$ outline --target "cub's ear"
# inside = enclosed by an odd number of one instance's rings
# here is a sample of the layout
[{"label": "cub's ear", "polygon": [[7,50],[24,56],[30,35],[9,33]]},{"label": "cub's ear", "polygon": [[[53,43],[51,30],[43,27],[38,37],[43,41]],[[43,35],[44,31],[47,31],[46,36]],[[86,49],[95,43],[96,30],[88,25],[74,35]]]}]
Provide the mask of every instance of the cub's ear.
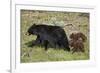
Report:
[{"label": "cub's ear", "polygon": [[32,25],[37,25],[35,23]]},{"label": "cub's ear", "polygon": [[73,33],[69,36],[71,40],[72,38],[73,40],[74,34],[74,33]]}]

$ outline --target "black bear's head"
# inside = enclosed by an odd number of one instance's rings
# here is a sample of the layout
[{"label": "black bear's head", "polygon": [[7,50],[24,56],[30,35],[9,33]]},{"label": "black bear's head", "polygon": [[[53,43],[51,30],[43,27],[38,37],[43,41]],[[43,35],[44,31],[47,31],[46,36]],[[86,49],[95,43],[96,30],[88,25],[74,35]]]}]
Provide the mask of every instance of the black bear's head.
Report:
[{"label": "black bear's head", "polygon": [[37,30],[38,32],[37,26],[38,25],[34,24],[30,27],[29,27],[27,32],[26,35],[37,35]]}]

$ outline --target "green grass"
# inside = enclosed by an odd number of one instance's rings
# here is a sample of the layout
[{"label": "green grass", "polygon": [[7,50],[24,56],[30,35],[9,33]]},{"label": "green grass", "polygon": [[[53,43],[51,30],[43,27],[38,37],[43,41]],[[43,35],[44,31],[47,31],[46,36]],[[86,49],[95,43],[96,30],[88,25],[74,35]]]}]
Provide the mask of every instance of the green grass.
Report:
[{"label": "green grass", "polygon": [[[89,59],[89,30],[88,32],[89,28],[89,14],[87,13],[80,13],[76,12],[78,13],[70,12],[55,12],[39,11],[41,12],[37,11],[25,10],[21,10],[21,49],[20,47],[21,53],[21,57],[20,55],[21,61],[22,63],[26,63],[39,62],[56,61],[63,61],[80,60],[85,60]],[[83,53],[79,52],[75,52],[73,55],[71,50],[71,52],[64,51],[64,50],[60,48],[58,49],[50,48],[49,47],[47,51],[45,51],[43,46],[39,45],[40,46],[29,47],[29,46],[32,42],[32,41],[36,39],[36,36],[30,35],[32,36],[28,36],[24,34],[28,31],[26,30],[34,23],[45,23],[49,25],[63,26],[69,23],[71,23],[77,27],[79,31],[83,32],[87,37],[87,41],[83,44],[85,44],[85,52]],[[68,35],[69,37],[70,30],[69,32],[70,28],[69,27],[65,27],[64,29]],[[82,25],[79,27],[77,26]]]}]

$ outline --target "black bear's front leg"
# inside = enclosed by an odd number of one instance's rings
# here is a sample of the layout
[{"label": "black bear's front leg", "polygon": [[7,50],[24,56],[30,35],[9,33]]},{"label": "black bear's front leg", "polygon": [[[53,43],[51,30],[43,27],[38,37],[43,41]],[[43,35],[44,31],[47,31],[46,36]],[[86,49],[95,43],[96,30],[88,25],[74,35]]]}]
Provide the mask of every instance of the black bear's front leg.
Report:
[{"label": "black bear's front leg", "polygon": [[48,41],[46,40],[44,41],[45,51],[47,51],[48,45]]},{"label": "black bear's front leg", "polygon": [[32,46],[40,44],[41,42],[40,36],[37,36],[36,40],[34,42],[33,40]]}]

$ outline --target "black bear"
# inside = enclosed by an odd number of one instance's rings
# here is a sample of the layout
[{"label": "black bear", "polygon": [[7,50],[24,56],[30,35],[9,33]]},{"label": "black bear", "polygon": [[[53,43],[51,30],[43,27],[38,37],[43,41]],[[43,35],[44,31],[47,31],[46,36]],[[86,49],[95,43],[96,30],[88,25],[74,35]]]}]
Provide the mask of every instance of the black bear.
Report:
[{"label": "black bear", "polygon": [[40,44],[44,44],[45,48],[46,51],[48,48],[48,44],[49,44],[54,47],[56,48],[56,45],[60,47],[64,48],[64,50],[66,50],[70,51],[68,39],[65,33],[64,29],[58,26],[54,26],[42,24],[37,24],[39,25],[33,24],[30,28],[29,26],[28,32],[27,30],[28,35],[36,35],[37,37],[35,41],[34,41],[32,45],[34,46],[35,45]]}]

